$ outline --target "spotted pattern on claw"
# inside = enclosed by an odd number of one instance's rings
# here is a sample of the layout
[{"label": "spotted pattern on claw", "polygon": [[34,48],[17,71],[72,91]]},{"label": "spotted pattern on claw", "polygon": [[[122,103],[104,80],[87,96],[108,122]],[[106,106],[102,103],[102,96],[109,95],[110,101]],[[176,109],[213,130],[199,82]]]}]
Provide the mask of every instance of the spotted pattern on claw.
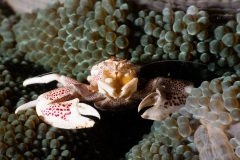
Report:
[{"label": "spotted pattern on claw", "polygon": [[173,93],[177,94],[182,92],[183,91],[185,87],[189,85],[189,82],[185,81],[184,83],[181,79],[181,81],[179,80],[172,81],[172,79],[168,78],[163,79],[160,83],[160,84],[164,86],[166,87],[164,88],[170,92],[168,93]]},{"label": "spotted pattern on claw", "polygon": [[184,105],[187,97],[190,94],[193,87],[193,83],[187,81],[169,78],[159,77],[157,79],[156,77],[152,83],[154,88],[156,88],[156,92],[154,92],[145,97],[139,105],[139,111],[143,108],[147,107],[148,106],[154,106],[152,107],[147,109],[141,116],[146,119],[158,120],[159,121],[164,120],[167,116],[168,118],[170,114],[178,112]]},{"label": "spotted pattern on claw", "polygon": [[43,98],[44,98],[51,101],[59,99],[65,96],[66,95],[71,93],[72,86],[64,86],[66,87],[62,87],[48,92],[44,94],[43,93]]},{"label": "spotted pattern on claw", "polygon": [[166,98],[167,102],[164,103],[164,108],[168,108],[168,106],[180,106],[185,104],[185,99],[186,101],[187,96],[184,95],[179,93],[178,95],[172,95],[168,93],[166,93]]},{"label": "spotted pattern on claw", "polygon": [[170,79],[165,79],[160,82],[164,87],[164,91],[166,95],[166,99],[167,101],[165,102],[163,107],[166,108],[168,108],[170,106],[179,106],[184,105],[187,97],[189,93],[186,93],[185,90],[186,87],[189,86],[189,82],[185,82],[178,80],[173,81]]},{"label": "spotted pattern on claw", "polygon": [[73,104],[71,103],[55,103],[50,105],[49,106],[49,107],[44,108],[46,109],[40,109],[40,110],[42,114],[43,115],[48,116],[52,116],[59,117],[64,120],[68,121],[66,117],[66,115],[70,115],[71,114],[70,107]]}]

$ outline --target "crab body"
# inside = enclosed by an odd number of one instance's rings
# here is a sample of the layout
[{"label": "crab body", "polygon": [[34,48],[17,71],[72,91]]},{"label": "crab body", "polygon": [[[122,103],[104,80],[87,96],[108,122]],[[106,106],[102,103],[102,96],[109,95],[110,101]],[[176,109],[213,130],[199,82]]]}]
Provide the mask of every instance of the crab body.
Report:
[{"label": "crab body", "polygon": [[92,67],[91,72],[91,76],[88,76],[88,80],[90,83],[90,87],[91,91],[94,91],[104,95],[104,99],[100,101],[94,101],[95,106],[100,109],[103,110],[111,110],[116,111],[125,109],[125,108],[130,106],[134,106],[138,103],[135,99],[131,99],[134,92],[136,92],[137,88],[138,80],[135,70],[135,66],[130,62],[126,60],[123,60],[119,58],[113,58],[102,62]]},{"label": "crab body", "polygon": [[53,90],[40,95],[37,100],[25,104],[17,108],[16,113],[20,110],[24,110],[30,107],[36,106],[37,113],[42,120],[51,125],[56,127],[68,129],[73,129],[91,127],[94,125],[94,121],[82,115],[91,115],[100,118],[99,112],[92,107],[84,103],[78,103],[81,102],[93,102],[95,107],[101,110],[114,111],[126,110],[132,107],[136,107],[139,103],[138,109],[139,111],[144,108],[149,106],[153,106],[145,111],[141,117],[154,120],[162,120],[169,116],[169,114],[176,112],[184,106],[186,98],[190,93],[193,87],[193,83],[183,80],[173,79],[171,78],[157,77],[150,80],[143,86],[139,87],[137,73],[138,66],[134,65],[129,61],[118,58],[111,58],[93,66],[91,70],[91,75],[87,78],[90,84],[90,85],[79,82],[74,79],[56,74],[52,74],[40,77],[31,78],[24,81],[23,85],[25,86],[36,83],[48,83],[55,80],[59,82],[59,88]]}]

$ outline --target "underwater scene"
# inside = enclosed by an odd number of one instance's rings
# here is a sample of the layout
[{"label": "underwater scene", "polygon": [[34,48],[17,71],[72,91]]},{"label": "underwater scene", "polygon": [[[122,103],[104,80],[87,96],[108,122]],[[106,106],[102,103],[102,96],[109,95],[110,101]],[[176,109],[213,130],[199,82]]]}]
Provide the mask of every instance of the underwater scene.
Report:
[{"label": "underwater scene", "polygon": [[0,160],[199,160],[240,160],[240,24],[240,0],[211,0],[207,1],[202,0],[94,0],[0,0]]}]

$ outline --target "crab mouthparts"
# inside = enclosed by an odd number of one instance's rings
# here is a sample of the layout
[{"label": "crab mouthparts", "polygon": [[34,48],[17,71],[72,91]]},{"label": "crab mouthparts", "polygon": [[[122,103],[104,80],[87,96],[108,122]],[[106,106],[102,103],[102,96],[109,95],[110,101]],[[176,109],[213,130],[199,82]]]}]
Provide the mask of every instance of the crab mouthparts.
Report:
[{"label": "crab mouthparts", "polygon": [[113,99],[122,98],[127,99],[137,90],[137,86],[138,80],[137,78],[133,78],[131,77],[127,74],[124,75],[126,76],[119,78],[108,78],[110,77],[103,79],[105,80],[100,80],[96,83],[98,83],[98,88],[99,92],[105,94],[108,98]]}]

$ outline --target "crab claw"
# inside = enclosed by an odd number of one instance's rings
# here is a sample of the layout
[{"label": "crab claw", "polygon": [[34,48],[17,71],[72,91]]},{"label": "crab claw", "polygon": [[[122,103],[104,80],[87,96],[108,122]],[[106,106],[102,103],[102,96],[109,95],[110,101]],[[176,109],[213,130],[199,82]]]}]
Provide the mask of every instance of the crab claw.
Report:
[{"label": "crab claw", "polygon": [[91,106],[84,103],[78,103],[78,111],[83,115],[93,116],[98,118],[99,119],[100,119],[100,115],[97,110],[92,107]]},{"label": "crab claw", "polygon": [[160,120],[165,119],[168,115],[165,114],[163,109],[160,106],[166,101],[165,99],[165,95],[166,94],[162,93],[157,87],[156,92],[150,94],[143,99],[139,105],[138,110],[138,112],[144,108],[151,106],[153,106],[145,111],[141,116],[142,116],[142,118],[154,120]]},{"label": "crab claw", "polygon": [[15,114],[19,113],[18,112],[18,111],[23,110],[27,110],[28,108],[32,108],[36,106],[38,101],[39,100],[34,100],[32,101],[31,101],[20,106],[15,110]]},{"label": "crab claw", "polygon": [[36,77],[27,79],[23,82],[23,86],[25,87],[32,84],[39,83],[48,83],[55,80],[59,81],[61,76],[62,75],[54,74],[49,74],[51,75],[47,75],[40,77]]},{"label": "crab claw", "polygon": [[75,99],[64,102],[62,102],[46,104],[46,102],[38,101],[39,100],[32,101],[21,106],[17,108],[18,109],[14,112],[16,113],[20,110],[25,110],[29,108],[34,107],[35,104],[36,106],[36,110],[39,117],[46,123],[55,127],[65,129],[76,129],[94,127],[92,126],[96,123],[91,119],[83,116],[81,115],[85,115],[94,116],[100,119],[100,115],[99,115],[98,111],[89,105],[83,103],[79,103],[79,99],[75,98]]},{"label": "crab claw", "polygon": [[40,101],[36,107],[37,113],[40,118],[46,123],[55,127],[66,129],[76,129],[93,127],[94,123],[95,123],[92,119],[82,116],[83,115],[87,115],[94,116],[100,118],[100,116],[98,112],[92,107],[86,104],[81,103],[80,104],[78,99],[76,98],[74,99],[69,101],[56,103],[51,104],[42,106]]},{"label": "crab claw", "polygon": [[138,111],[148,106],[153,106],[145,111],[142,115],[143,118],[147,119],[156,120],[160,121],[168,117],[170,114],[178,112],[181,108],[185,106],[186,99],[189,95],[194,86],[193,83],[188,81],[175,79],[159,77],[152,82],[152,84],[153,88],[155,84],[156,90],[156,92],[150,94],[143,99],[139,106]]},{"label": "crab claw", "polygon": [[72,79],[72,78],[57,74],[48,74],[50,75],[46,75],[39,77],[35,77],[27,79],[23,82],[23,86],[25,87],[32,84],[41,83],[48,83],[54,81],[58,81],[59,83],[59,87],[64,86],[66,86],[70,84],[77,84],[81,82],[76,81],[78,80]]}]

